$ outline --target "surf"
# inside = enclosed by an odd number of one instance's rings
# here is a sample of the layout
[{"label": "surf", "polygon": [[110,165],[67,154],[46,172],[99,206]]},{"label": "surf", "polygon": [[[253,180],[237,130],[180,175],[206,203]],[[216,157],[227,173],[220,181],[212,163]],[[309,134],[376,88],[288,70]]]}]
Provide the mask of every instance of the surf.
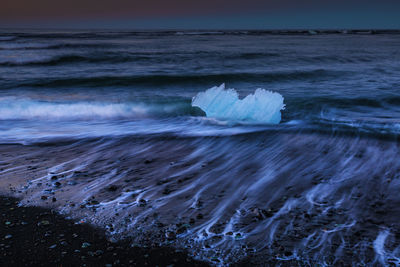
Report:
[{"label": "surf", "polygon": [[197,108],[190,107],[190,102],[183,101],[159,102],[154,101],[152,102],[112,102],[82,101],[68,102],[50,101],[27,99],[18,99],[5,97],[0,99],[0,120],[62,120],[101,120],[130,119],[159,118],[163,118],[185,116],[204,116],[203,112]]}]

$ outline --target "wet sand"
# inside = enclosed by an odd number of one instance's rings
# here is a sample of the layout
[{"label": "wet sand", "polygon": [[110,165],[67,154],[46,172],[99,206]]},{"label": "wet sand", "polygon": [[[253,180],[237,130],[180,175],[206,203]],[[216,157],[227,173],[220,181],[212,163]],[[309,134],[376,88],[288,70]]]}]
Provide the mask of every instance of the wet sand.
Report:
[{"label": "wet sand", "polygon": [[[83,220],[100,228],[107,237],[149,247],[169,246],[187,250],[190,256],[198,257],[212,263],[247,265],[312,265],[325,262],[334,265],[349,265],[363,263],[375,265],[396,263],[400,236],[398,191],[400,187],[399,170],[399,146],[397,142],[347,136],[324,136],[316,134],[255,134],[226,138],[180,139],[155,138],[151,139],[129,138],[118,140],[93,140],[89,142],[74,142],[0,146],[0,189],[2,194],[20,197],[22,205],[43,207],[71,217],[75,221]],[[227,141],[232,145],[226,151]]]}]

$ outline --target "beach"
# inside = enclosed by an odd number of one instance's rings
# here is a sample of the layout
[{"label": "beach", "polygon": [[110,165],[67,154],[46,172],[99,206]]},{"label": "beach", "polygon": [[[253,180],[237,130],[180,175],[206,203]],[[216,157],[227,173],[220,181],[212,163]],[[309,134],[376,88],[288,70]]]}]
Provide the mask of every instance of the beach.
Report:
[{"label": "beach", "polygon": [[205,263],[199,262],[187,256],[186,252],[164,247],[154,248],[132,247],[131,242],[111,242],[100,229],[96,229],[86,224],[66,219],[53,211],[48,209],[18,206],[19,201],[14,198],[3,197],[0,199],[2,219],[0,252],[1,256],[0,265],[5,266],[166,266],[170,265],[177,266],[209,266]]},{"label": "beach", "polygon": [[0,185],[2,224],[0,240],[0,264],[25,266],[53,264],[57,266],[85,265],[90,266],[196,266],[215,265],[226,266],[301,265],[395,265],[400,263],[399,191],[400,77],[399,33],[395,31],[147,31],[7,31],[1,32],[0,47]]}]

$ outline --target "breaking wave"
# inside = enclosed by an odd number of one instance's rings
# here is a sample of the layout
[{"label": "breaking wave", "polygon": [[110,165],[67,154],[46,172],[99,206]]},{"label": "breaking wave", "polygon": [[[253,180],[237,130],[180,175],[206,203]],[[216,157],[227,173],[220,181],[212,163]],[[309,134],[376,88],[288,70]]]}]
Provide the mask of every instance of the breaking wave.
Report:
[{"label": "breaking wave", "polygon": [[198,93],[192,100],[192,106],[201,108],[206,114],[209,117],[226,120],[241,121],[256,123],[265,123],[278,124],[281,120],[281,112],[285,107],[282,96],[278,93],[264,90],[260,88],[256,90],[254,94],[250,94],[243,99],[239,99],[238,93],[233,89],[229,89],[225,90],[225,86],[223,83],[221,86],[208,89],[207,91]]},{"label": "breaking wave", "polygon": [[37,119],[73,120],[104,119],[113,119],[120,118],[124,119],[133,118],[142,118],[155,116],[166,117],[170,116],[189,115],[193,116],[204,115],[200,110],[191,107],[187,102],[156,103],[152,104],[146,103],[113,103],[91,102],[75,102],[71,103],[65,102],[50,102],[34,100],[11,100],[7,98],[0,100],[0,117],[2,120]]}]

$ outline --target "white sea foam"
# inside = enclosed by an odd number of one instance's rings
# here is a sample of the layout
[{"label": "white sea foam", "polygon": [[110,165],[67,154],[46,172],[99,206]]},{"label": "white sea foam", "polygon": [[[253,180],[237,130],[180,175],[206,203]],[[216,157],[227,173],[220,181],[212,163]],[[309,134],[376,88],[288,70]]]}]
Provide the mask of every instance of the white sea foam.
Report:
[{"label": "white sea foam", "polygon": [[281,120],[281,112],[285,107],[283,102],[284,98],[278,93],[259,88],[254,93],[247,96],[243,99],[239,99],[238,94],[235,89],[225,89],[225,84],[208,89],[207,91],[198,93],[192,100],[192,106],[201,108],[206,113],[207,117],[210,117],[224,120],[241,121],[253,123],[261,123],[278,124]]},{"label": "white sea foam", "polygon": [[4,102],[0,107],[0,113],[1,119],[19,119],[40,118],[53,119],[74,118],[72,119],[81,118],[86,119],[91,117],[106,118],[121,116],[126,116],[131,112],[142,113],[142,110],[138,107],[135,109],[122,104],[111,104],[89,103],[52,103],[36,101],[17,101],[6,104]]},{"label": "white sea foam", "polygon": [[185,111],[185,105],[172,103],[170,104],[153,104],[137,102],[138,103],[130,102],[123,103],[101,102],[59,102],[41,101],[29,99],[0,98],[0,120],[13,119],[36,119],[75,120],[102,119],[125,118],[144,118],[156,115],[166,116]]}]

